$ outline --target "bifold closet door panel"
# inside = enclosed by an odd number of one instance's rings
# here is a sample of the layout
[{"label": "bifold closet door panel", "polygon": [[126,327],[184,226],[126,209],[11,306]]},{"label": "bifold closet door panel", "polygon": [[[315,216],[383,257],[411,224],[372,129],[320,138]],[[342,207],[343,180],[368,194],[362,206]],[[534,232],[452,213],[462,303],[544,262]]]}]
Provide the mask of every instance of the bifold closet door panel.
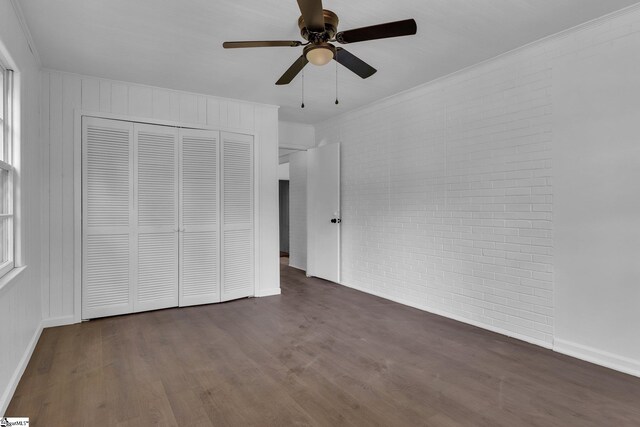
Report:
[{"label": "bifold closet door panel", "polygon": [[134,262],[131,249],[133,216],[131,208],[133,197],[133,123],[84,117],[82,121],[82,225],[83,229],[82,242],[82,318],[87,319],[133,312],[133,267]]},{"label": "bifold closet door panel", "polygon": [[219,189],[220,184],[219,175],[219,132],[206,130],[182,129],[179,134],[180,156],[180,229],[180,305],[184,306],[220,302],[220,288]]},{"label": "bifold closet door panel", "polygon": [[254,268],[254,201],[253,136],[221,132],[222,188],[222,291],[221,300],[225,301],[254,295],[255,291]]},{"label": "bifold closet door panel", "polygon": [[170,307],[178,305],[178,182],[178,130],[172,127],[134,124],[134,215],[136,219],[134,230],[134,246],[137,257],[134,299],[134,312]]},{"label": "bifold closet door panel", "polygon": [[204,130],[185,129],[94,118],[83,118],[82,153],[83,224],[82,315],[84,319],[184,305],[205,304],[252,296],[255,292],[254,261],[254,145],[252,136]]}]

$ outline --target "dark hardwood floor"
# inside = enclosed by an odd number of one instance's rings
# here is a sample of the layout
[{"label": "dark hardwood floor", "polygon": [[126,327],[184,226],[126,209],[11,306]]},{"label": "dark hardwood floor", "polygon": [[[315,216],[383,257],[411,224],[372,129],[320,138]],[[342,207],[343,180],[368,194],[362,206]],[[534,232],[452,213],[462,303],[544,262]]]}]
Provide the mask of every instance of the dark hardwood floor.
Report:
[{"label": "dark hardwood floor", "polygon": [[301,271],[282,266],[282,296],[241,300],[222,304],[159,311],[109,318],[45,330],[7,411],[7,416],[29,416],[32,426],[225,426],[351,425],[374,426],[640,426],[640,379],[576,360],[528,344],[349,289],[322,280],[306,278]]}]

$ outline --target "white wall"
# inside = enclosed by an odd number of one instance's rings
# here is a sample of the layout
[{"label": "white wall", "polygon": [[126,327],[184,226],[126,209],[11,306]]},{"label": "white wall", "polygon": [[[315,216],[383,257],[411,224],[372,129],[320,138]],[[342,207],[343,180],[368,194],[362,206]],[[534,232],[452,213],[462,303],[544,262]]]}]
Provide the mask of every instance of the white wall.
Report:
[{"label": "white wall", "polygon": [[13,153],[19,167],[17,174],[21,184],[18,204],[16,208],[21,219],[19,227],[17,263],[26,267],[19,276],[8,281],[6,276],[0,280],[0,342],[3,348],[0,354],[0,416],[4,413],[41,332],[40,245],[40,168],[38,132],[39,126],[39,90],[38,63],[31,52],[11,2],[7,1],[0,1],[0,57],[4,65],[14,69],[16,79],[14,88],[20,101],[20,109],[14,113],[19,121],[19,126],[16,130],[19,147],[19,153]]},{"label": "white wall", "polygon": [[42,74],[43,119],[42,123],[43,153],[46,159],[43,168],[44,175],[42,185],[45,190],[44,217],[49,218],[43,242],[46,252],[43,267],[43,316],[47,325],[64,324],[79,320],[80,314],[75,308],[79,302],[79,294],[73,290],[79,285],[80,264],[76,262],[80,251],[75,238],[80,232],[74,220],[77,204],[75,199],[80,189],[74,173],[74,162],[78,162],[80,156],[75,155],[78,125],[74,122],[77,111],[111,114],[131,120],[158,120],[168,124],[202,126],[234,132],[255,134],[255,149],[259,182],[257,202],[259,220],[257,224],[260,245],[256,250],[257,274],[256,297],[279,293],[278,210],[278,180],[277,176],[278,156],[278,116],[277,107],[213,97],[54,71],[44,70]]},{"label": "white wall", "polygon": [[283,163],[278,165],[278,179],[281,180],[289,180],[290,177],[289,168],[290,170],[289,163]]},{"label": "white wall", "polygon": [[[283,121],[279,121],[279,147],[302,151],[315,146],[315,129],[312,125],[289,122]],[[287,155],[282,155],[279,160],[281,164],[289,162],[290,156],[291,154]],[[290,152],[295,154],[295,151]]]},{"label": "white wall", "polygon": [[279,146],[291,146],[303,148],[310,148],[315,146],[315,129],[312,125],[296,123],[284,121],[279,121]]},{"label": "white wall", "polygon": [[289,265],[299,269],[306,270],[307,264],[307,176],[306,155],[306,151],[301,151],[290,156],[289,215],[289,221],[290,225],[289,236]]},{"label": "white wall", "polygon": [[[638,254],[638,164],[637,137],[640,133],[638,79],[640,12],[637,7],[577,28],[318,125],[316,129],[316,142],[342,142],[342,277],[345,285],[552,348],[555,338],[573,343],[573,354],[634,373],[640,373],[640,312]],[[558,351],[568,352],[567,347],[555,346]],[[556,244],[561,251],[553,258]],[[552,216],[558,208],[558,221]]]},{"label": "white wall", "polygon": [[[635,32],[587,49],[579,54],[561,58],[554,65],[554,197],[556,318],[556,346],[569,353],[586,352],[591,359],[640,375],[640,84],[640,32]],[[634,23],[640,29],[640,18]]]}]

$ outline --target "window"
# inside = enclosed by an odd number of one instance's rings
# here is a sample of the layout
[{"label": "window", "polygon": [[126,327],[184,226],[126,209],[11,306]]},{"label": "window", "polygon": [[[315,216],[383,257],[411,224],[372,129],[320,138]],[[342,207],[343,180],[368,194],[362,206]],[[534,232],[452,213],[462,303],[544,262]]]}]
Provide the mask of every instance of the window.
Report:
[{"label": "window", "polygon": [[14,267],[14,244],[13,187],[12,144],[12,74],[10,70],[6,70],[0,67],[0,120],[0,277],[4,275]]}]

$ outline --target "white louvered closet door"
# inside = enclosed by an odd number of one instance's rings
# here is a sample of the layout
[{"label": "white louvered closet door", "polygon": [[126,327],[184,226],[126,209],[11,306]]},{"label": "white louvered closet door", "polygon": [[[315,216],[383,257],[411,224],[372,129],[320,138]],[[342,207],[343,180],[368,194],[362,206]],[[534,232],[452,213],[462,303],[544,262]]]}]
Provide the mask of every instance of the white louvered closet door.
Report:
[{"label": "white louvered closet door", "polygon": [[180,305],[184,306],[220,302],[220,288],[219,189],[219,132],[206,130],[182,129],[179,136],[181,166],[180,171],[180,275]]},{"label": "white louvered closet door", "polygon": [[136,219],[133,247],[137,255],[134,301],[134,312],[178,306],[178,143],[178,130],[172,127],[134,124],[134,215]]},{"label": "white louvered closet door", "polygon": [[221,300],[225,301],[254,295],[255,284],[254,275],[254,235],[253,140],[252,136],[221,132],[222,204],[222,289]]},{"label": "white louvered closet door", "polygon": [[83,319],[122,314],[133,311],[133,255],[131,249],[133,216],[130,208],[133,198],[133,124],[128,122],[90,118],[82,118],[82,212],[83,224],[82,315]]}]

